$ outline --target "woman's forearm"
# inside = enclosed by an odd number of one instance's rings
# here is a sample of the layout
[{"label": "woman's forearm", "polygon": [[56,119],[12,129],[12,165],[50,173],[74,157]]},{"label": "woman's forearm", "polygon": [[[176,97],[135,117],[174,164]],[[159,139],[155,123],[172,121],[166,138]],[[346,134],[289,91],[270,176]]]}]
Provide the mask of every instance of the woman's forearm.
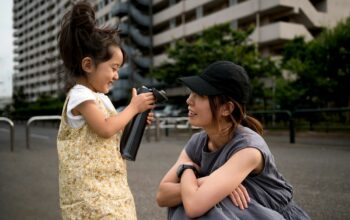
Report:
[{"label": "woman's forearm", "polygon": [[160,207],[173,207],[182,203],[180,188],[180,184],[178,183],[167,182],[165,183],[161,183],[158,190],[156,200],[157,198],[157,202]]},{"label": "woman's forearm", "polygon": [[[197,217],[201,215],[201,209],[198,205],[198,200],[197,202],[194,198],[200,185],[198,180],[194,174],[193,171],[188,169],[184,173],[181,180],[181,188],[182,200],[186,214],[189,217],[193,218]],[[203,183],[203,179],[201,179],[200,182]]]}]

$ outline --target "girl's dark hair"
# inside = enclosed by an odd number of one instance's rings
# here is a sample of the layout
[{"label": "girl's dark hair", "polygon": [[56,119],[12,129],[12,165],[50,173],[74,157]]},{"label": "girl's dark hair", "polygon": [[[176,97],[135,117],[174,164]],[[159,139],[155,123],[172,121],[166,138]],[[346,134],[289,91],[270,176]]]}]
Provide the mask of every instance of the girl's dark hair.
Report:
[{"label": "girl's dark hair", "polygon": [[232,113],[230,118],[233,122],[233,126],[232,130],[235,130],[240,123],[244,126],[248,127],[256,132],[261,135],[263,134],[263,127],[261,123],[256,119],[246,114],[246,110],[245,106],[239,103],[233,99],[224,95],[220,95],[222,96],[208,96],[210,106],[213,118],[217,121],[217,117],[215,113],[216,113],[220,106],[230,101],[234,104],[234,109]]},{"label": "girl's dark hair", "polygon": [[[110,46],[116,46],[122,49],[120,40],[117,29],[107,28],[97,28],[95,17],[95,12],[92,6],[87,1],[78,1],[64,16],[61,25],[61,29],[58,35],[58,42],[60,54],[63,61],[64,65],[68,72],[69,76],[74,77],[86,76],[81,66],[81,62],[84,57],[91,57],[95,65],[97,65],[108,60],[113,56],[110,50]],[[125,61],[125,54],[123,50],[122,51]]]}]

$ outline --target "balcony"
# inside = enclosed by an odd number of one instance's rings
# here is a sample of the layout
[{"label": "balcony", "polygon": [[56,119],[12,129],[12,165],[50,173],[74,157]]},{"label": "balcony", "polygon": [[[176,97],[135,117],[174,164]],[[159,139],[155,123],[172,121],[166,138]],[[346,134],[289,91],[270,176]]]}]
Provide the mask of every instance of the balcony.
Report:
[{"label": "balcony", "polygon": [[133,59],[136,64],[140,67],[144,69],[146,69],[150,68],[151,63],[151,59],[149,57],[143,56],[135,56],[134,59]]},{"label": "balcony", "polygon": [[[123,49],[126,53],[129,58],[139,67],[144,69],[148,69],[150,67],[151,63],[151,59],[148,57],[142,55],[138,50],[131,46],[124,44],[122,46]],[[121,70],[123,74],[125,73],[123,72],[129,70],[130,73],[131,71],[131,69],[122,70],[123,68]],[[122,73],[118,73],[120,74]]]},{"label": "balcony", "polygon": [[262,45],[267,44],[271,44],[275,43],[288,41],[291,40],[296,37],[301,36],[307,41],[309,41],[313,39],[313,37],[306,27],[304,25],[292,23],[282,22],[275,22],[277,23],[272,23],[255,29],[253,33],[252,33],[250,37],[253,41],[258,43]]},{"label": "balcony", "polygon": [[152,0],[136,0],[137,3],[144,6],[150,6],[152,4]]},{"label": "balcony", "polygon": [[127,36],[129,33],[129,25],[126,23],[120,23],[118,27],[118,30],[120,30],[120,35],[123,36]]},{"label": "balcony", "polygon": [[146,15],[142,13],[135,7],[131,5],[130,8],[130,14],[132,17],[136,22],[138,24],[145,27],[149,27],[151,25],[151,21],[150,16]]},{"label": "balcony", "polygon": [[151,46],[151,38],[149,36],[145,36],[141,34],[139,30],[132,26],[130,28],[130,33],[132,38],[138,45],[146,48],[150,48]]},{"label": "balcony", "polygon": [[123,3],[115,4],[112,9],[112,13],[114,16],[121,17],[128,14],[128,4],[130,3],[126,2],[121,2]]},{"label": "balcony", "polygon": [[120,69],[118,73],[119,75],[119,79],[128,79],[131,71],[130,65],[128,64],[124,64],[122,68]]}]

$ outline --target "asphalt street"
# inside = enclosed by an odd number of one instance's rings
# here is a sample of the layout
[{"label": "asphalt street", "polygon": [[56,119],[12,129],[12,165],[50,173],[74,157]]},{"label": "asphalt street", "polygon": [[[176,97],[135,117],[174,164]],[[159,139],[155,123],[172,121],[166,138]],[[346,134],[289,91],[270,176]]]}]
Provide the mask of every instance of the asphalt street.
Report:
[{"label": "asphalt street", "polygon": [[[266,139],[274,155],[278,168],[294,187],[294,200],[308,212],[312,219],[319,220],[344,220],[350,218],[350,134],[343,134],[297,133],[295,145],[289,143],[288,133],[282,132],[266,132]],[[60,219],[58,196],[58,166],[56,146],[57,129],[50,126],[33,126],[30,132],[30,150],[26,149],[26,131],[24,125],[15,125],[15,135],[14,152],[10,152],[10,131],[7,125],[0,124],[0,220],[37,220],[46,219],[53,220]],[[174,162],[190,135],[187,131],[180,132],[170,131],[168,138],[163,134],[158,142],[151,134],[150,139],[144,138],[135,162],[128,162],[128,175],[129,183],[135,198],[139,220],[157,220],[166,219],[166,209],[158,207],[155,201],[155,195],[157,187],[162,177]]]}]

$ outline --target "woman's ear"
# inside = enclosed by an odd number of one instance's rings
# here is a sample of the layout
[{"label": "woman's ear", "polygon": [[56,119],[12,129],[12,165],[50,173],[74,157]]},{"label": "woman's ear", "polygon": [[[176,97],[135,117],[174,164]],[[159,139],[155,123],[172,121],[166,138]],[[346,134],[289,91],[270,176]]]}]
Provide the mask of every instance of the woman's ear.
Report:
[{"label": "woman's ear", "polygon": [[234,107],[235,107],[233,102],[230,101],[226,103],[222,106],[222,114],[223,116],[227,116],[231,115],[232,111],[233,113]]},{"label": "woman's ear", "polygon": [[93,69],[94,65],[92,59],[89,57],[84,57],[82,60],[81,64],[82,68],[83,71],[87,73],[91,73]]}]

